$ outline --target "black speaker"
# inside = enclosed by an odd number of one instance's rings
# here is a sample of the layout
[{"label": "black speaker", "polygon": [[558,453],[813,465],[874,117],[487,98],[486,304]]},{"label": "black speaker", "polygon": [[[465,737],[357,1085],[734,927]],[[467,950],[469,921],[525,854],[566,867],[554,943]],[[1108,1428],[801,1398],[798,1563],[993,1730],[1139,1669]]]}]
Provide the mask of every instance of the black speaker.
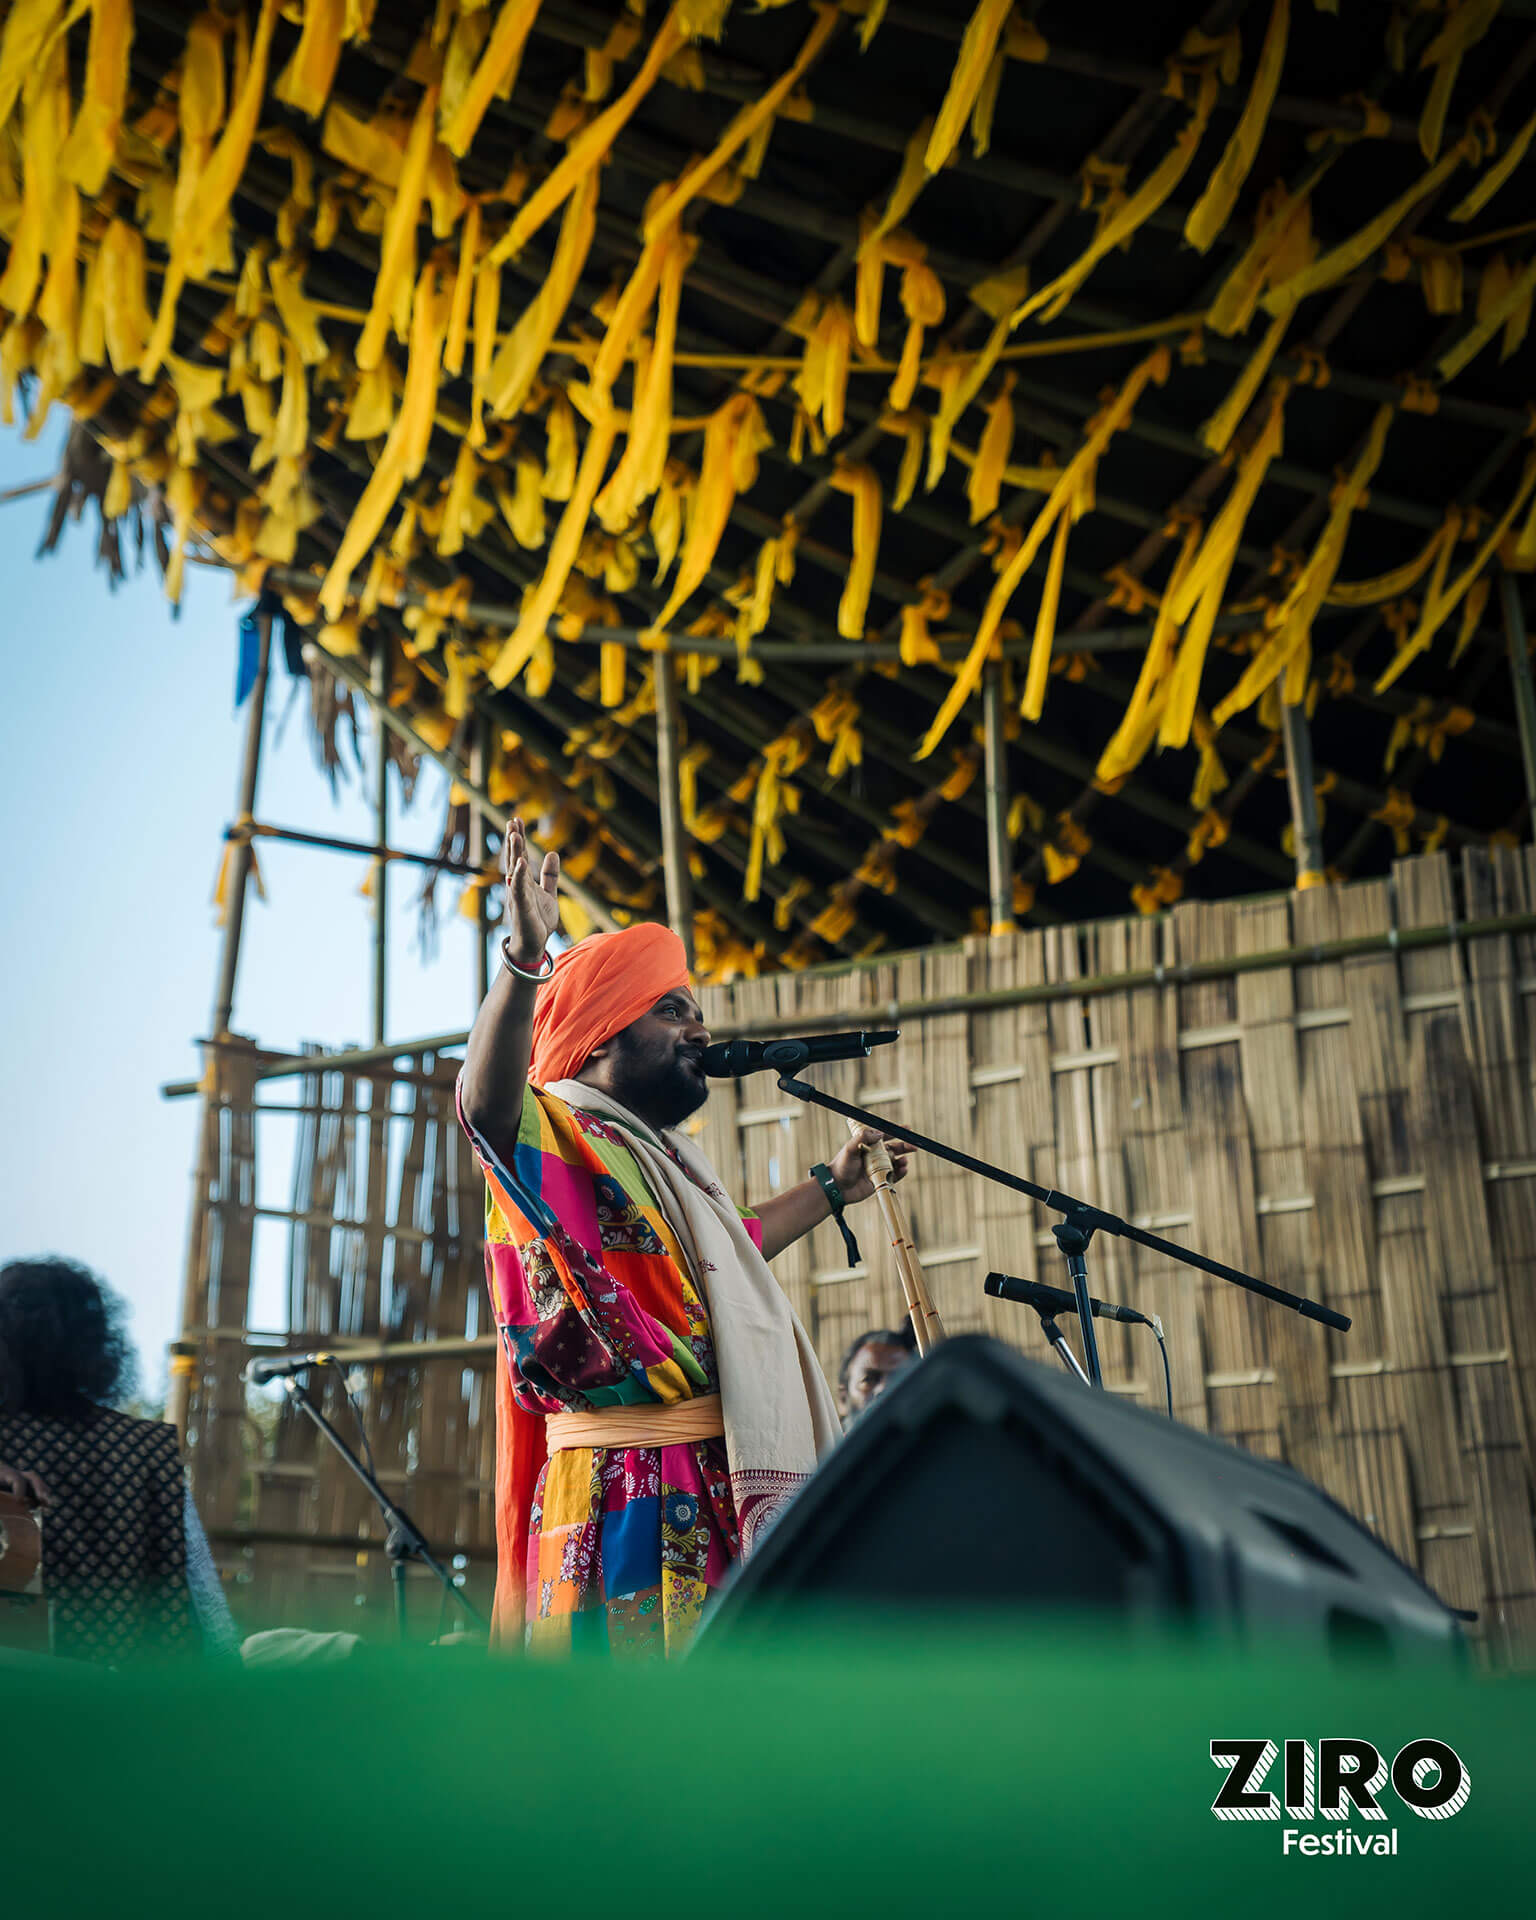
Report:
[{"label": "black speaker", "polygon": [[1292,1470],[1082,1384],[982,1336],[946,1340],[884,1392],[810,1481],[721,1594],[702,1641],[720,1644],[739,1628],[767,1626],[799,1606],[877,1611],[1035,1609],[1061,1616],[1087,1610],[1160,1626],[1195,1623],[1237,1640],[1283,1632],[1295,1647],[1460,1659],[1465,1647],[1457,1618],[1421,1580],[1337,1503]]}]

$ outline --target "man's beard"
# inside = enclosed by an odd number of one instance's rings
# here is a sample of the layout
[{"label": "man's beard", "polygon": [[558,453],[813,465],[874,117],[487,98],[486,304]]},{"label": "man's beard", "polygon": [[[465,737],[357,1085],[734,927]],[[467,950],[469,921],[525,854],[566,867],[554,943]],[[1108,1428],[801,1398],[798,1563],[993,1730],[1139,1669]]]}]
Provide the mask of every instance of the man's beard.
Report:
[{"label": "man's beard", "polygon": [[660,1068],[638,1062],[624,1050],[616,1061],[610,1085],[616,1097],[653,1125],[663,1128],[675,1127],[705,1104],[709,1091],[706,1079],[684,1056],[673,1054]]}]

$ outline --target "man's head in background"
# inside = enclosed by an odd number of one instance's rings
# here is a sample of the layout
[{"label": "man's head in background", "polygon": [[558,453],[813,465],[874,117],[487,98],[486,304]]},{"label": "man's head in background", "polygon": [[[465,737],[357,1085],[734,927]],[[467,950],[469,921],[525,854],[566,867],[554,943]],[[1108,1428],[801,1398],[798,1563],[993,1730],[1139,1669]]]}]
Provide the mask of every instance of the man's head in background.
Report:
[{"label": "man's head in background", "polygon": [[838,1394],[840,1410],[845,1420],[851,1420],[864,1413],[890,1381],[916,1359],[916,1346],[909,1322],[900,1329],[871,1329],[859,1335],[845,1353],[838,1374]]}]

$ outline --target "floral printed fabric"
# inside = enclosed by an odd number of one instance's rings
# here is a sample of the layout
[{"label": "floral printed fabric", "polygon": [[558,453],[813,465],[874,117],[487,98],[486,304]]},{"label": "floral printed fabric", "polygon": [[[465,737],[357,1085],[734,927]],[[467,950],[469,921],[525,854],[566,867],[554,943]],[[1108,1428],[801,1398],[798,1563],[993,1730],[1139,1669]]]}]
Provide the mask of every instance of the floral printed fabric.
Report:
[{"label": "floral printed fabric", "polygon": [[[533,1415],[648,1403],[670,1404],[719,1390],[708,1316],[680,1250],[619,1129],[530,1085],[511,1166],[499,1161],[459,1113],[487,1179],[486,1264],[491,1301],[518,1407]],[[539,1478],[529,1523],[526,1607],[528,1643],[535,1649],[600,1648],[614,1653],[679,1652],[687,1644],[708,1594],[739,1555],[740,1545],[723,1441],[715,1440],[653,1448],[566,1448],[552,1455]],[[511,1493],[498,1482],[499,1508]]]}]

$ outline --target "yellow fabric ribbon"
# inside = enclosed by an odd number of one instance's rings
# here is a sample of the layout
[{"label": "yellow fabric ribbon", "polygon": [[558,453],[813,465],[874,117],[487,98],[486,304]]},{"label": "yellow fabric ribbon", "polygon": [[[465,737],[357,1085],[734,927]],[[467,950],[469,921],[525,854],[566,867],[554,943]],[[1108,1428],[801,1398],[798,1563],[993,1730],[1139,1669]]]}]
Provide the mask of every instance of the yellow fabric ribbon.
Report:
[{"label": "yellow fabric ribbon", "polygon": [[760,128],[770,121],[820,53],[838,23],[840,7],[816,0],[814,24],[790,66],[756,101],[742,107],[729,123],[711,153],[688,167],[675,185],[647,215],[642,234],[647,241],[663,229],[677,223],[685,207],[708,187],[738,151],[750,143]]},{"label": "yellow fabric ribbon", "polygon": [[1219,82],[1213,68],[1204,72],[1191,115],[1165,156],[1141,184],[1101,225],[1092,242],[1069,268],[1027,298],[1010,316],[1013,328],[1037,312],[1045,323],[1061,312],[1101,259],[1130,239],[1172,194],[1189,168],[1205,130],[1217,96]]},{"label": "yellow fabric ribbon", "polygon": [[1200,437],[1207,448],[1218,455],[1225,453],[1237,428],[1241,423],[1274,359],[1294,314],[1294,307],[1288,307],[1274,317],[1257,347],[1220,407],[1200,428]]},{"label": "yellow fabric ribbon", "polygon": [[1441,357],[1437,364],[1437,371],[1443,384],[1456,377],[1506,323],[1524,307],[1528,316],[1530,304],[1536,289],[1536,259],[1532,259],[1520,273],[1512,278],[1502,295],[1485,304],[1480,301],[1478,316],[1472,328]]},{"label": "yellow fabric ribbon", "polygon": [[853,500],[852,557],[837,617],[837,631],[844,639],[863,640],[868,606],[877,561],[882,517],[880,478],[873,467],[864,463],[840,462],[829,480],[833,490],[849,494]]},{"label": "yellow fabric ribbon", "polygon": [[420,474],[431,438],[438,385],[444,317],[436,267],[429,261],[422,271],[415,294],[408,365],[402,402],[379,460],[357,504],[321,588],[320,602],[330,619],[338,617],[347,596],[351,574],[374,545],[404,483]]},{"label": "yellow fabric ribbon", "polygon": [[90,198],[99,195],[105,185],[117,151],[129,77],[129,52],[133,35],[133,15],[130,0],[91,0],[91,26],[80,110],[60,158],[62,174]]},{"label": "yellow fabric ribbon", "polygon": [[1536,453],[1527,458],[1520,483],[1510,503],[1478,548],[1472,560],[1446,588],[1439,585],[1444,570],[1437,566],[1417,627],[1376,685],[1378,691],[1393,682],[1407,662],[1426,649],[1451,613],[1461,604],[1498,549],[1536,486]]},{"label": "yellow fabric ribbon", "polygon": [[1419,121],[1419,144],[1426,160],[1434,161],[1439,153],[1447,111],[1464,53],[1483,38],[1498,12],[1502,0],[1449,0],[1445,24],[1420,58],[1420,70],[1433,67],[1435,74]]},{"label": "yellow fabric ribbon", "polygon": [[1173,613],[1175,602],[1199,546],[1204,528],[1197,519],[1188,524],[1161,601],[1154,629],[1133,693],[1120,723],[1100,757],[1095,772],[1095,783],[1106,786],[1120,781],[1138,766],[1153,742],[1167,696],[1166,683],[1174,661],[1178,628]]},{"label": "yellow fabric ribbon", "polygon": [[[1363,447],[1343,485],[1339,488],[1323,531],[1280,607],[1270,615],[1270,634],[1231,693],[1216,707],[1212,719],[1218,729],[1233,715],[1249,705],[1310,646],[1311,627],[1340,564],[1352,517],[1381,458],[1395,410],[1389,403],[1378,409]],[[1294,686],[1288,677],[1284,696],[1289,704],[1298,704],[1305,689]]]},{"label": "yellow fabric ribbon", "polygon": [[504,236],[494,246],[489,257],[496,264],[516,256],[532,235],[585,183],[595,180],[597,170],[616,138],[659,79],[666,62],[683,45],[685,34],[679,22],[679,6],[674,5],[657,31],[637,74],[619,97],[575,135],[560,162],[520,206]]},{"label": "yellow fabric ribbon", "polygon": [[170,347],[181,289],[216,231],[225,220],[236,189],[244,173],[266,85],[267,65],[278,12],[278,0],[263,0],[247,66],[227,122],[198,181],[195,195],[187,206],[178,208],[156,321],[139,372],[140,379],[151,382]]},{"label": "yellow fabric ribbon", "polygon": [[573,487],[552,540],[544,571],[525,597],[518,625],[491,665],[489,676],[493,687],[505,687],[526,664],[556,610],[577,557],[589,515],[603,477],[616,435],[615,416],[609,410],[592,422]]},{"label": "yellow fabric ribbon", "polygon": [[444,96],[440,138],[450,152],[461,158],[467,153],[493,98],[509,96],[514,86],[526,40],[539,11],[539,0],[505,0],[473,72],[452,103]]},{"label": "yellow fabric ribbon", "polygon": [[967,485],[971,524],[976,525],[995,512],[999,502],[1002,482],[1011,455],[1015,433],[1015,415],[1011,396],[1015,382],[1014,375],[1007,375],[988,408],[985,423]]},{"label": "yellow fabric ribbon", "polygon": [[1239,194],[1251,170],[1268,121],[1284,62],[1289,30],[1289,0],[1274,0],[1268,26],[1243,112],[1206,187],[1185,221],[1184,239],[1204,254],[1227,226]]},{"label": "yellow fabric ribbon", "polygon": [[417,227],[434,137],[437,89],[428,87],[418,105],[381,242],[380,261],[368,314],[355,349],[356,365],[365,370],[379,364],[404,278],[410,274],[415,255]]},{"label": "yellow fabric ribbon", "polygon": [[944,99],[922,158],[927,175],[935,174],[947,164],[972,114],[987,77],[997,46],[1012,9],[1013,0],[979,0],[966,29]]},{"label": "yellow fabric ribbon", "polygon": [[738,392],[713,415],[706,430],[703,461],[674,586],[653,627],[664,631],[675,614],[704,580],[712,564],[738,492],[749,490],[756,480],[759,454],[771,441],[755,398]]},{"label": "yellow fabric ribbon", "polygon": [[[582,177],[566,206],[550,269],[509,335],[497,347],[485,380],[486,405],[495,417],[506,419],[520,411],[532,391],[549,346],[569,304],[595,236],[599,181],[595,168]],[[492,247],[482,272],[497,265],[498,248]]]},{"label": "yellow fabric ribbon", "polygon": [[1272,396],[1265,423],[1241,462],[1232,489],[1175,591],[1166,596],[1173,617],[1184,629],[1157,732],[1163,748],[1180,748],[1188,743],[1209,643],[1236,557],[1246,520],[1272,460],[1279,455],[1283,442],[1283,419],[1286,390],[1283,385]]},{"label": "yellow fabric ribbon", "polygon": [[[968,655],[915,757],[928,758],[975,689],[1010,600],[1053,528],[1079,516],[1096,465],[1109,441],[1126,424],[1149,381],[1165,381],[1172,361],[1167,346],[1159,346],[1130,374],[1113,400],[1094,418],[1082,446],[1065,467],[1025,537],[993,586]],[[1049,667],[1049,644],[1046,640],[1043,669],[1037,671],[1033,656],[1025,708],[1036,692],[1043,698],[1044,681]],[[1059,535],[1053,557],[1058,588],[1065,536]],[[1037,622],[1037,653],[1042,626]]]},{"label": "yellow fabric ribbon", "polygon": [[1448,552],[1459,536],[1461,515],[1455,508],[1448,510],[1447,518],[1412,559],[1385,573],[1353,582],[1333,582],[1324,598],[1329,606],[1364,607],[1399,598],[1410,590],[1444,552]]},{"label": "yellow fabric ribbon", "polygon": [[300,39],[273,90],[276,99],[313,119],[318,117],[327,102],[340,56],[348,11],[347,0],[305,0]]},{"label": "yellow fabric ribbon", "polygon": [[1447,216],[1452,222],[1464,223],[1473,219],[1503,187],[1523,160],[1536,133],[1536,114],[1533,114],[1514,135],[1503,153]]},{"label": "yellow fabric ribbon", "polygon": [[1409,212],[1424,199],[1438,190],[1470,153],[1468,143],[1463,139],[1392,203],[1356,233],[1278,284],[1271,286],[1262,303],[1273,316],[1313,293],[1331,285],[1364,263],[1390,236]]}]

